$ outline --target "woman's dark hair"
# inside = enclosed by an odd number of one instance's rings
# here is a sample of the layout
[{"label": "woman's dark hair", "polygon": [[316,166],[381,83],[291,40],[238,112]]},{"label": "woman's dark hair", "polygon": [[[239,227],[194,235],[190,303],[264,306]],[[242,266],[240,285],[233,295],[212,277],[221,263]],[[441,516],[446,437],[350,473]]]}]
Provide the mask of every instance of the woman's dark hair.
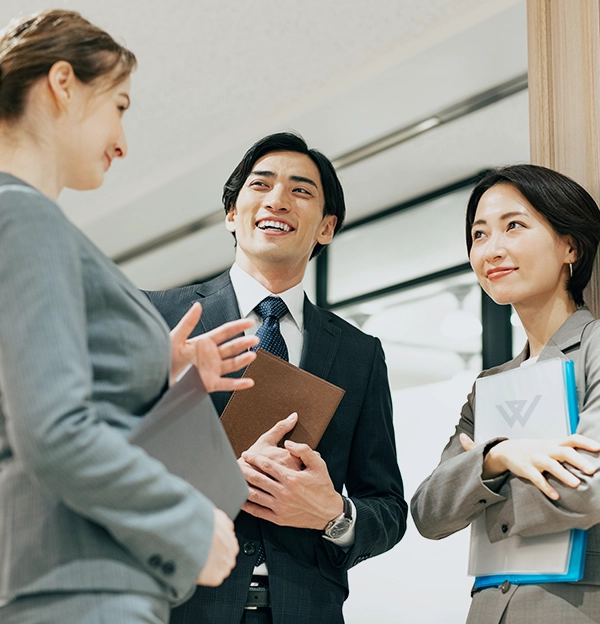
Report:
[{"label": "woman's dark hair", "polygon": [[109,35],[83,18],[79,13],[65,10],[47,10],[11,22],[0,34],[0,121],[16,121],[23,115],[27,92],[34,82],[46,75],[55,63],[62,60],[70,63],[79,81],[89,84],[104,76],[110,77],[110,85],[117,84],[126,78],[137,65],[134,54],[119,44]]},{"label": "woman's dark hair", "polygon": [[565,175],[541,166],[523,164],[509,166],[491,171],[475,186],[469,199],[466,216],[466,239],[467,249],[470,254],[472,243],[472,227],[480,199],[485,192],[497,184],[509,184],[516,188],[538,213],[544,217],[559,236],[569,236],[577,253],[577,259],[572,266],[573,272],[567,283],[567,289],[578,306],[583,305],[583,291],[590,280],[600,239],[600,210],[595,201],[583,187]]},{"label": "woman's dark hair", "polygon": [[[343,190],[332,163],[320,152],[314,149],[309,149],[304,139],[299,135],[287,132],[282,132],[267,136],[257,142],[248,150],[227,181],[224,186],[222,200],[226,214],[234,207],[240,191],[251,172],[254,165],[258,160],[269,153],[286,151],[295,152],[307,155],[315,164],[320,174],[324,195],[324,202],[323,215],[335,215],[337,219],[334,231],[334,235],[339,231],[343,224],[345,216],[345,204]],[[310,258],[317,256],[324,246],[317,243]]]}]

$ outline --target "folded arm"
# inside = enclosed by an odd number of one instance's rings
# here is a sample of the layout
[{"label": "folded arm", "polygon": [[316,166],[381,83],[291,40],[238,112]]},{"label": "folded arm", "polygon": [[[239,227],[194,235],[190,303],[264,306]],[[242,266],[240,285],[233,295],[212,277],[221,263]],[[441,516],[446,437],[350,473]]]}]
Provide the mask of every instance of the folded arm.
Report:
[{"label": "folded arm", "polygon": [[425,537],[432,539],[441,539],[465,528],[488,508],[505,500],[505,496],[496,493],[507,476],[503,475],[486,481],[482,479],[484,455],[493,442],[475,446],[469,452],[465,452],[460,440],[460,435],[465,435],[472,440],[474,430],[473,409],[474,389],[462,409],[460,421],[442,454],[440,462],[434,471],[418,488],[411,501],[411,513],[418,530]]}]

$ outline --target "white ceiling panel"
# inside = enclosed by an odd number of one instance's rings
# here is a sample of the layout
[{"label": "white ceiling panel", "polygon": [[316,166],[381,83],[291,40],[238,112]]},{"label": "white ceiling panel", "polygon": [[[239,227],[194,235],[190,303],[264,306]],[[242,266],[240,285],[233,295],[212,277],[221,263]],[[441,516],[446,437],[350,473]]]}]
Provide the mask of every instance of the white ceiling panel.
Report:
[{"label": "white ceiling panel", "polygon": [[[140,60],[133,83],[133,106],[124,118],[130,156],[113,166],[102,189],[86,193],[65,192],[60,200],[68,215],[105,251],[114,256],[220,208],[222,183],[250,144],[265,133],[287,128],[299,129],[309,142],[332,157],[523,72],[526,66],[525,0],[359,0],[353,2],[313,0],[189,0],[169,3],[163,0],[1,0],[0,22],[40,9],[58,7],[77,10],[132,48]],[[458,143],[450,126],[435,131],[373,160],[373,164],[342,170],[351,219],[424,191],[491,163],[526,158],[523,139],[504,141],[512,146],[493,145],[497,136],[475,117],[461,127],[465,135]],[[363,184],[370,168],[385,167],[369,192]],[[130,262],[127,270],[144,281],[143,260]],[[520,108],[510,134],[518,135],[524,119]],[[437,136],[448,143],[434,143]]]}]

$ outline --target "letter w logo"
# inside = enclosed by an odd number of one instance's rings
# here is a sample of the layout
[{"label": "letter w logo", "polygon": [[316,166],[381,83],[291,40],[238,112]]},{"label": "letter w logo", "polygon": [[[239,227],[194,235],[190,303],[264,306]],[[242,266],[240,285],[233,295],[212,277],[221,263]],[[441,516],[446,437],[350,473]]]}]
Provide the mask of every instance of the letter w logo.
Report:
[{"label": "letter w logo", "polygon": [[543,395],[536,395],[532,400],[530,405],[525,414],[521,414],[527,402],[526,400],[519,400],[505,401],[505,402],[512,414],[508,414],[503,405],[496,405],[496,407],[509,426],[512,428],[517,419],[523,428],[526,425],[529,419]]}]

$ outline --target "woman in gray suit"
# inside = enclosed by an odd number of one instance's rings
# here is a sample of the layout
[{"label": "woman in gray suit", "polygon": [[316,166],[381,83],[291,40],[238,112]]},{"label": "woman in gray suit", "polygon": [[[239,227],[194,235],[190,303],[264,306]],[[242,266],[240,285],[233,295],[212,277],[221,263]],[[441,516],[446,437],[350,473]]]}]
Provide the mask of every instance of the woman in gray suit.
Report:
[{"label": "woman in gray suit", "polygon": [[84,190],[99,187],[113,159],[127,155],[121,117],[129,105],[129,76],[136,63],[134,55],[73,11],[47,11],[11,24],[0,35],[0,618],[3,624],[51,622],[65,624],[168,622],[170,606],[188,599],[197,584],[218,585],[231,571],[238,548],[231,521],[190,485],[167,472],[164,466],[127,442],[127,435],[187,364],[195,364],[209,392],[247,387],[253,383],[221,377],[246,365],[256,356],[252,353],[238,354],[257,342],[255,338],[228,339],[248,328],[248,322],[238,321],[192,340],[186,339],[199,320],[200,306],[194,306],[170,335],[159,313],[99,250],[65,218],[55,201],[64,187]]},{"label": "woman in gray suit", "polygon": [[600,324],[583,304],[583,290],[590,279],[600,237],[600,213],[597,204],[581,186],[559,173],[534,165],[517,165],[491,172],[474,189],[467,207],[466,233],[470,262],[484,291],[499,304],[513,304],[529,339],[522,353],[510,362],[482,373],[487,376],[528,363],[557,357],[575,362],[580,418],[577,434],[558,440],[491,440],[481,445],[474,444],[474,391],[469,395],[456,430],[442,454],[440,464],[420,486],[411,501],[412,514],[419,531],[427,538],[440,539],[468,526],[475,519],[485,512],[488,535],[492,543],[514,535],[527,536],[542,535],[574,528],[589,529],[584,576],[578,583],[554,583],[520,586],[504,581],[500,586],[474,591],[468,622],[475,624],[510,624],[537,623],[552,624],[600,622],[600,442]]}]

